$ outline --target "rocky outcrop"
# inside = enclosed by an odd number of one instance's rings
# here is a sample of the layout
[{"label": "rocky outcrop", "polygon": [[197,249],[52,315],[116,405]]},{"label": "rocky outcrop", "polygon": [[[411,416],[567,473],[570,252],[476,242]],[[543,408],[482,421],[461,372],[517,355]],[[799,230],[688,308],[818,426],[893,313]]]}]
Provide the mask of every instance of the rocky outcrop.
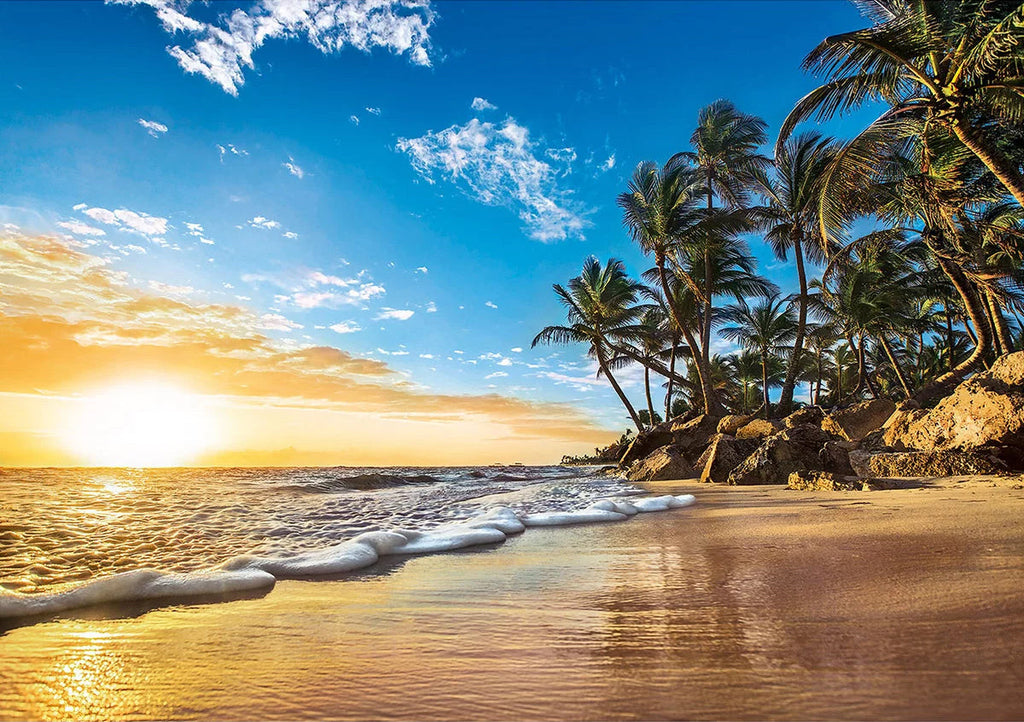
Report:
[{"label": "rocky outcrop", "polygon": [[731,471],[746,459],[758,447],[759,441],[752,439],[740,439],[721,433],[715,436],[705,451],[698,460],[694,467],[700,472],[700,481],[704,483],[725,483]]},{"label": "rocky outcrop", "polygon": [[765,440],[757,449],[729,474],[727,483],[737,485],[764,484],[784,484],[792,472],[815,471],[830,471],[843,475],[853,475],[848,460],[844,466],[841,452],[834,446],[828,447],[829,451],[825,454],[826,446],[833,438],[827,433],[811,424],[787,429]]},{"label": "rocky outcrop", "polygon": [[953,450],[987,450],[995,454],[1012,469],[1024,469],[1024,351],[999,358],[990,370],[977,374],[960,384],[952,394],[939,402],[935,407],[906,424],[906,430],[899,434],[893,433],[893,446],[922,451]]},{"label": "rocky outcrop", "polygon": [[747,415],[727,415],[720,420],[716,431],[721,434],[735,435],[737,431],[751,421],[751,416]]},{"label": "rocky outcrop", "polygon": [[735,436],[740,439],[761,439],[766,438],[775,434],[782,429],[782,424],[779,422],[760,419],[754,419],[741,427],[737,430]]},{"label": "rocky outcrop", "polygon": [[1005,471],[1006,467],[1000,460],[988,454],[976,452],[949,450],[939,451],[895,452],[870,454],[866,457],[858,460],[858,475],[867,478],[877,477],[886,478],[953,476],[973,474],[992,474]]},{"label": "rocky outcrop", "polygon": [[847,408],[836,410],[822,420],[821,427],[825,431],[849,441],[860,441],[874,431],[880,429],[893,413],[896,408],[895,404],[889,399],[880,398],[855,404]]},{"label": "rocky outcrop", "polygon": [[629,468],[637,461],[646,457],[656,450],[667,445],[674,445],[692,461],[701,455],[716,432],[720,417],[703,415],[689,420],[673,420],[661,423],[643,431],[633,440],[619,461],[620,467]]},{"label": "rocky outcrop", "polygon": [[864,485],[856,477],[840,476],[832,472],[824,471],[804,471],[790,473],[787,485],[789,489],[807,491],[858,491],[863,489]]},{"label": "rocky outcrop", "polygon": [[783,425],[787,428],[791,428],[801,425],[815,425],[820,426],[825,416],[824,412],[820,407],[814,406],[810,406],[798,410],[783,419]]},{"label": "rocky outcrop", "polygon": [[678,447],[669,445],[658,449],[634,465],[627,473],[627,478],[632,481],[646,481],[671,480],[692,478],[696,475],[692,467]]}]

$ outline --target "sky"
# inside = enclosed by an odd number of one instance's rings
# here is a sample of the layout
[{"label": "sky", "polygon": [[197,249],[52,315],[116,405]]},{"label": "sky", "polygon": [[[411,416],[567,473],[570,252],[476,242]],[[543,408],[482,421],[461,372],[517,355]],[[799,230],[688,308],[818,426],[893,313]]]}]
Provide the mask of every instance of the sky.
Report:
[{"label": "sky", "polygon": [[[529,347],[539,329],[565,320],[550,285],[576,275],[587,255],[622,258],[635,276],[650,265],[626,237],[615,201],[636,164],[684,150],[700,108],[721,97],[767,121],[772,138],[795,101],[817,84],[799,68],[803,56],[825,36],[865,25],[854,6],[844,2],[415,2],[408,0],[272,0],[208,3],[167,0],[127,0],[120,2],[0,2],[0,313],[5,349],[0,365],[0,465],[98,464],[96,423],[117,399],[136,398],[136,427],[172,437],[205,428],[185,464],[416,464],[549,463],[618,438],[630,420],[582,347]],[[786,291],[795,288],[795,270],[750,238],[762,271]],[[643,407],[642,369],[624,369],[621,383],[638,407]],[[828,124],[828,133],[847,137],[865,124],[857,115]],[[175,429],[166,410],[168,394],[189,400]]]}]

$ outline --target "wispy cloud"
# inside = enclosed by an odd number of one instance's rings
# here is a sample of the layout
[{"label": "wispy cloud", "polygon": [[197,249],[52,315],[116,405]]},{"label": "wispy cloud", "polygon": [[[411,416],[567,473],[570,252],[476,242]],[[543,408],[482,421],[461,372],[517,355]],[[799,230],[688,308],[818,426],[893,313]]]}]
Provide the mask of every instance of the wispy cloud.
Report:
[{"label": "wispy cloud", "polygon": [[394,320],[405,321],[411,318],[416,313],[412,310],[402,309],[382,308],[380,313],[375,316],[375,320]]},{"label": "wispy cloud", "polygon": [[315,270],[297,274],[292,273],[285,276],[267,274],[244,274],[241,279],[249,283],[269,283],[286,292],[275,295],[275,302],[282,306],[290,306],[304,310],[319,308],[338,308],[344,306],[354,306],[363,307],[365,303],[386,293],[385,288],[363,275],[350,278],[344,278]]},{"label": "wispy cloud", "polygon": [[425,274],[429,273],[428,272],[428,268],[424,266],[423,266],[415,268],[415,272]]},{"label": "wispy cloud", "polygon": [[488,307],[493,309],[497,309],[498,307],[496,304],[489,300],[487,301],[486,301],[484,305]]},{"label": "wispy cloud", "polygon": [[262,216],[256,216],[253,218],[246,222],[251,227],[270,230],[278,229],[282,226],[278,221],[272,220]]},{"label": "wispy cloud", "polygon": [[616,161],[616,157],[613,152],[600,166],[603,171],[608,171],[614,168]]},{"label": "wispy cloud", "polygon": [[185,225],[188,230],[188,234],[198,239],[201,243],[209,245],[214,245],[214,241],[205,237],[205,230],[201,224],[197,223],[186,222]]},{"label": "wispy cloud", "polygon": [[249,152],[245,149],[239,148],[232,144],[221,145],[217,144],[216,146],[219,152],[221,162],[223,162],[225,155],[229,154],[239,156],[248,156]]},{"label": "wispy cloud", "polygon": [[508,207],[517,211],[530,237],[543,242],[561,240],[571,237],[583,238],[583,229],[591,224],[584,217],[589,211],[573,200],[569,191],[557,187],[557,174],[549,164],[535,156],[536,145],[530,140],[528,129],[509,116],[501,126],[473,119],[461,126],[455,125],[438,132],[431,131],[418,138],[399,138],[397,145],[398,150],[407,154],[414,169],[430,183],[434,183],[436,174],[444,177],[470,197],[487,205]]},{"label": "wispy cloud", "polygon": [[354,333],[362,330],[360,326],[353,321],[343,321],[330,326],[329,328],[339,334],[345,334]]},{"label": "wispy cloud", "polygon": [[95,236],[104,236],[106,231],[76,220],[58,222],[58,226],[67,230],[76,235]]},{"label": "wispy cloud", "polygon": [[189,3],[176,0],[111,0],[117,4],[146,5],[153,8],[165,31],[177,38],[179,33],[191,42],[191,46],[171,45],[167,50],[187,73],[201,75],[234,96],[245,81],[245,70],[254,68],[253,53],[271,38],[303,38],[326,55],[350,46],[364,52],[382,48],[396,54],[408,56],[413,63],[425,66],[431,65],[429,29],[435,20],[435,13],[427,0],[261,0],[228,13],[221,13],[214,22],[205,22],[188,14]]},{"label": "wispy cloud", "polygon": [[353,114],[354,115],[350,115],[349,120],[353,125],[358,126],[360,123],[360,118],[357,116]]},{"label": "wispy cloud", "polygon": [[122,208],[115,210],[111,210],[100,207],[84,207],[84,204],[78,204],[74,208],[97,222],[136,232],[154,241],[167,232],[168,222],[166,218],[159,217]]},{"label": "wispy cloud", "polygon": [[365,110],[369,113],[376,116],[380,116],[382,110],[378,107],[366,107]]},{"label": "wispy cloud", "polygon": [[471,109],[479,112],[491,110],[496,110],[497,106],[493,104],[481,97],[475,97],[471,103]]},{"label": "wispy cloud", "polygon": [[294,163],[294,159],[290,157],[288,161],[282,164],[284,168],[287,168],[290,174],[300,179],[304,178],[305,172],[301,167]]},{"label": "wispy cloud", "polygon": [[137,122],[142,127],[147,130],[148,134],[153,138],[157,138],[168,132],[168,126],[158,122],[139,118]]}]

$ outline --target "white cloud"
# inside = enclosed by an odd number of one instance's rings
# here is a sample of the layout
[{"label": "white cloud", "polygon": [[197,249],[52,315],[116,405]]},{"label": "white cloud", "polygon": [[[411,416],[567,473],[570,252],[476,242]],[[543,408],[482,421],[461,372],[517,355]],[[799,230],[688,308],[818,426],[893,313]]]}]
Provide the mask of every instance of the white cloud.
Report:
[{"label": "white cloud", "polygon": [[77,211],[81,211],[87,208],[87,204],[83,203],[80,203],[73,206],[73,210]]},{"label": "white cloud", "polygon": [[338,52],[348,45],[366,53],[375,48],[383,48],[393,53],[408,56],[413,63],[430,67],[430,40],[428,32],[436,17],[428,0],[261,0],[229,13],[220,13],[214,22],[201,21],[187,14],[189,3],[176,0],[112,0],[119,4],[152,6],[165,31],[177,38],[179,33],[191,44],[187,47],[174,45],[167,50],[187,73],[201,75],[234,96],[245,81],[245,69],[254,69],[253,54],[270,38],[303,38],[324,54]]},{"label": "white cloud", "polygon": [[497,309],[499,307],[491,301],[487,300],[484,305],[488,307],[493,309]]},{"label": "white cloud", "polygon": [[403,321],[407,320],[413,316],[415,312],[413,310],[403,309],[382,308],[380,313],[375,316],[373,320],[398,320]]},{"label": "white cloud", "polygon": [[563,163],[571,163],[578,159],[574,148],[568,147],[557,149],[550,148],[545,151],[545,155],[555,161]]},{"label": "white cloud", "polygon": [[496,110],[497,106],[491,103],[485,99],[480,97],[474,97],[474,98],[471,104],[471,110],[478,111]]},{"label": "white cloud", "polygon": [[281,224],[277,221],[268,219],[262,216],[256,216],[248,221],[247,220],[248,225],[255,228],[268,229],[276,229],[281,227]]},{"label": "white cloud", "polygon": [[259,328],[266,330],[286,331],[304,328],[301,324],[296,323],[279,314],[263,314],[260,318],[260,323]]},{"label": "white cloud", "polygon": [[437,307],[434,301],[429,301],[425,309],[425,313],[437,313]]},{"label": "white cloud", "polygon": [[85,215],[98,222],[137,232],[148,237],[154,242],[163,243],[163,239],[154,236],[161,236],[167,232],[168,224],[167,219],[121,208],[113,211],[98,207],[80,209]]},{"label": "white cloud", "polygon": [[616,157],[613,152],[600,166],[603,171],[608,171],[614,168],[616,161]]},{"label": "white cloud", "polygon": [[101,236],[105,235],[105,231],[100,229],[79,221],[73,220],[71,221],[59,222],[57,225],[77,235],[96,236]]},{"label": "white cloud", "polygon": [[289,160],[281,165],[287,168],[290,174],[300,179],[304,178],[305,172],[301,167],[294,163],[294,159],[289,156]]},{"label": "white cloud", "polygon": [[523,349],[520,347],[514,347],[509,350],[514,353],[522,353]]},{"label": "white cloud", "polygon": [[392,356],[405,356],[410,354],[407,350],[403,350],[389,351],[382,348],[378,347],[377,352],[383,355]]},{"label": "white cloud", "polygon": [[153,280],[148,281],[149,288],[159,293],[174,296],[188,296],[195,293],[196,289],[190,286],[181,286],[168,284]]},{"label": "white cloud", "polygon": [[380,116],[381,112],[381,109],[377,107],[366,107],[365,110],[369,113],[376,116]]},{"label": "white cloud", "polygon": [[287,231],[282,234],[285,238],[292,240],[297,239],[300,235],[292,231]]},{"label": "white cloud", "polygon": [[426,353],[421,353],[420,355],[419,353],[419,358],[428,359],[433,359],[436,357],[432,354]]},{"label": "white cloud", "polygon": [[168,126],[158,122],[139,118],[137,123],[146,130],[151,137],[156,138],[160,137],[160,135],[168,132]]},{"label": "white cloud", "polygon": [[353,114],[354,115],[350,115],[349,119],[351,123],[357,126],[359,125],[360,121],[359,117]]},{"label": "white cloud", "polygon": [[249,154],[247,150],[236,147],[232,144],[228,144],[225,146],[219,144],[215,145],[218,149],[220,156],[221,162],[223,162],[224,156],[229,153],[233,155],[242,156],[248,156]]},{"label": "white cloud", "polygon": [[509,373],[498,371],[487,375],[483,378],[488,380],[491,379],[507,377]]},{"label": "white cloud", "polygon": [[591,224],[583,217],[588,211],[571,198],[571,193],[557,187],[555,169],[535,155],[535,144],[529,140],[529,130],[509,116],[501,126],[473,119],[461,126],[455,125],[438,132],[429,132],[418,138],[399,138],[396,149],[408,155],[413,168],[430,183],[435,183],[435,175],[443,176],[470,197],[486,205],[509,207],[517,211],[530,237],[545,242],[565,239],[571,237],[583,238],[583,229]]},{"label": "white cloud", "polygon": [[415,268],[415,272],[426,274],[428,273],[428,268],[424,266],[423,266]]},{"label": "white cloud", "polygon": [[202,244],[215,245],[214,241],[209,239],[204,236],[205,231],[202,225],[198,223],[194,223],[186,222],[185,225],[188,230],[189,235],[197,238]]},{"label": "white cloud", "polygon": [[328,327],[332,330],[340,334],[354,333],[362,330],[358,324],[352,321],[343,321]]}]

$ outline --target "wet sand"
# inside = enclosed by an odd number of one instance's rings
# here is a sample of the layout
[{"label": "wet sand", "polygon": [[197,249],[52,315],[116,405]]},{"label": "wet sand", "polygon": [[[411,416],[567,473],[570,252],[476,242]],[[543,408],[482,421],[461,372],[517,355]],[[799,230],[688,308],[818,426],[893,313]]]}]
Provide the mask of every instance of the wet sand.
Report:
[{"label": "wet sand", "polygon": [[62,619],[8,631],[0,637],[0,719],[310,718],[373,719],[1024,719],[1024,493],[1019,480],[952,479],[903,490],[835,493],[795,492],[776,487],[722,488],[675,481],[650,485],[653,491],[697,494],[698,505],[613,524],[531,530],[499,547],[401,560],[343,582],[280,582],[268,596],[219,604],[170,607],[115,619]]}]

